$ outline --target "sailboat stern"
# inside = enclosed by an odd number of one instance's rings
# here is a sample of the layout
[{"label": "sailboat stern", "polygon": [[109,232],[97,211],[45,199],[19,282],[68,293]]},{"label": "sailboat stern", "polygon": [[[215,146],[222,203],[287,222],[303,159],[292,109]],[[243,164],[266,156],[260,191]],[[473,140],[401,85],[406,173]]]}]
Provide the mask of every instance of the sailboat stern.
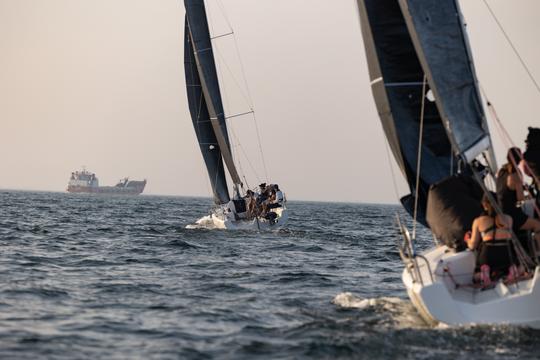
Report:
[{"label": "sailboat stern", "polygon": [[250,230],[259,231],[261,230],[266,231],[279,230],[287,224],[289,217],[289,211],[285,204],[284,207],[272,209],[272,212],[275,213],[275,217],[272,221],[263,217],[257,217],[249,219],[235,219],[226,208],[222,207],[215,210],[210,216],[212,224],[212,228],[227,230]]},{"label": "sailboat stern", "polygon": [[[482,289],[472,284],[472,274],[474,273],[475,259],[474,253],[469,251],[457,252],[451,251],[445,245],[424,253],[421,257],[424,261],[419,262],[418,269],[414,268],[414,264],[409,264],[403,272],[402,279],[412,303],[425,321],[430,325],[442,324],[454,326],[460,325],[483,324],[497,325],[506,324],[540,328],[540,267],[536,268],[532,277],[510,284],[500,280],[492,287]],[[430,268],[434,271],[429,274]]]}]

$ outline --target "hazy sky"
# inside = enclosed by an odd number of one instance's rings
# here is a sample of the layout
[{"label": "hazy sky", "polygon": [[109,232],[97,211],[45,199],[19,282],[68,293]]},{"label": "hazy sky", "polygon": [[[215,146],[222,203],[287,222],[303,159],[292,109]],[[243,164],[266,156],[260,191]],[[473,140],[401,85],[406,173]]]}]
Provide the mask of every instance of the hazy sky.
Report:
[{"label": "hazy sky", "polygon": [[[102,184],[113,184],[122,176],[148,179],[147,194],[194,195],[209,196],[210,188],[187,108],[183,67],[183,0],[0,0],[0,188],[64,191],[70,174],[83,165],[98,175]],[[355,0],[220,0],[233,26],[256,112],[271,182],[279,183],[291,199],[373,202],[396,202],[392,184],[383,135],[370,90]],[[527,125],[540,126],[537,105],[540,97],[492,19],[482,0],[466,0],[461,2],[468,26],[479,78],[516,143],[522,147]],[[538,47],[540,0],[489,0],[491,5],[535,77],[540,80],[540,51]],[[228,95],[224,101],[232,113],[248,110],[239,99],[246,90],[242,85],[238,62],[226,60],[231,69],[223,72],[222,87]],[[241,117],[230,120],[257,173],[263,175],[252,117]],[[226,32],[224,17],[215,0],[208,0],[215,36]],[[234,54],[234,41],[227,37],[216,41],[223,58]],[[259,182],[247,161],[241,157],[242,167],[251,186]],[[504,152],[495,129],[491,126],[499,157]]]}]

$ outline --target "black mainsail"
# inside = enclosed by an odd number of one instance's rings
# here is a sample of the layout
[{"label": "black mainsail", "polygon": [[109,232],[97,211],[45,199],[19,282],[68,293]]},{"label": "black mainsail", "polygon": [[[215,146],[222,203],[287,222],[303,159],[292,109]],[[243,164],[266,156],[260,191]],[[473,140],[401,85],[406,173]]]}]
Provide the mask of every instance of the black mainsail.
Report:
[{"label": "black mainsail", "polygon": [[[418,204],[417,219],[425,225],[429,224],[434,234],[448,245],[458,247],[462,246],[464,230],[470,228],[472,220],[482,211],[478,204],[482,193],[479,166],[470,164],[482,153],[492,174],[496,168],[490,136],[479,92],[472,58],[459,7],[456,0],[358,0],[362,29],[371,78],[372,89],[382,123],[392,150],[414,194],[418,184],[418,199],[411,194],[401,201],[410,214]],[[417,167],[418,158],[421,166]]]},{"label": "black mainsail", "polygon": [[235,167],[231,152],[222,100],[207,18],[204,0],[184,0],[186,12],[185,33],[185,69],[188,100],[193,123],[202,154],[205,161],[214,194],[214,200],[216,204],[224,204],[230,200],[223,163],[224,161],[230,174],[236,189],[242,183]]},{"label": "black mainsail", "polygon": [[457,0],[399,0],[403,15],[420,61],[427,77],[449,137],[456,152],[469,163],[484,151],[489,150],[491,154],[490,165],[494,166],[492,152],[491,141],[484,111],[478,89],[472,57],[459,6]]},{"label": "black mainsail", "polygon": [[[369,69],[372,90],[384,131],[394,156],[406,178],[410,187],[411,194],[415,194],[416,176],[419,175],[418,208],[418,220],[425,224],[425,213],[429,186],[457,172],[456,161],[438,108],[435,102],[425,99],[424,87],[426,91],[431,87],[425,83],[425,72],[418,57],[398,2],[398,0],[358,0],[362,30]],[[410,195],[401,199],[404,206],[412,215],[414,206],[414,196]],[[419,141],[422,107],[423,105],[423,148],[419,149]],[[417,175],[417,158],[420,150],[422,157],[420,171]]]}]

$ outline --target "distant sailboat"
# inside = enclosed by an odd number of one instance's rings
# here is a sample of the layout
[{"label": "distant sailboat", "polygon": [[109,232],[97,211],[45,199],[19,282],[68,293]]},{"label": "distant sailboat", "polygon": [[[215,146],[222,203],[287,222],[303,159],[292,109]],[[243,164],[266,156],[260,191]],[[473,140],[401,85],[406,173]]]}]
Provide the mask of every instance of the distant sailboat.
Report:
[{"label": "distant sailboat", "polygon": [[457,0],[358,0],[360,15],[373,95],[387,139],[396,160],[410,187],[411,194],[402,199],[402,204],[415,220],[429,226],[439,245],[421,254],[415,252],[416,226],[411,235],[406,227],[400,223],[403,240],[400,250],[405,266],[402,278],[410,298],[419,312],[428,322],[451,324],[517,324],[540,328],[540,268],[536,259],[529,256],[514,235],[512,241],[519,263],[530,270],[531,277],[513,282],[498,281],[492,288],[479,288],[473,284],[476,261],[474,251],[462,251],[464,234],[470,228],[473,219],[481,213],[480,199],[493,183],[496,166],[491,139],[483,108],[467,36]]},{"label": "distant sailboat", "polygon": [[[184,51],[186,84],[190,111],[194,127],[212,187],[215,206],[210,216],[200,220],[199,225],[208,222],[215,227],[223,229],[276,229],[285,225],[288,218],[288,212],[285,199],[280,200],[280,205],[264,214],[248,214],[247,203],[244,199],[244,186],[233,158],[219,83],[212,42],[209,28],[204,0],[185,0],[186,17],[185,24],[185,47]],[[233,181],[232,198],[229,193],[226,176],[226,169]]]}]

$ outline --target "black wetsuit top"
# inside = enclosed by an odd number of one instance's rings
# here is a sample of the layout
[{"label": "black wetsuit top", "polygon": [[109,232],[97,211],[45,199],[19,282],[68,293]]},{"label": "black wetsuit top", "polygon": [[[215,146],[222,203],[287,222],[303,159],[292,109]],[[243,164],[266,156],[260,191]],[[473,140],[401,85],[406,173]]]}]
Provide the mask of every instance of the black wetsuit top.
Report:
[{"label": "black wetsuit top", "polygon": [[517,194],[515,190],[511,190],[507,185],[507,180],[510,175],[510,173],[504,168],[499,171],[496,183],[497,187],[497,195],[500,206],[501,205],[503,213],[511,216],[513,220],[513,230],[517,233],[523,225],[528,219],[527,215],[519,208],[516,206],[517,202]]},{"label": "black wetsuit top", "polygon": [[[515,263],[516,256],[511,242],[511,238],[503,239],[495,239],[497,228],[495,218],[493,218],[494,224],[490,227],[481,232],[482,240],[478,254],[477,261],[478,270],[482,265],[486,264],[490,266],[491,271],[494,271],[503,273],[507,272],[508,268]],[[493,240],[483,241],[484,236],[493,231]],[[508,231],[508,229],[503,229]]]}]

